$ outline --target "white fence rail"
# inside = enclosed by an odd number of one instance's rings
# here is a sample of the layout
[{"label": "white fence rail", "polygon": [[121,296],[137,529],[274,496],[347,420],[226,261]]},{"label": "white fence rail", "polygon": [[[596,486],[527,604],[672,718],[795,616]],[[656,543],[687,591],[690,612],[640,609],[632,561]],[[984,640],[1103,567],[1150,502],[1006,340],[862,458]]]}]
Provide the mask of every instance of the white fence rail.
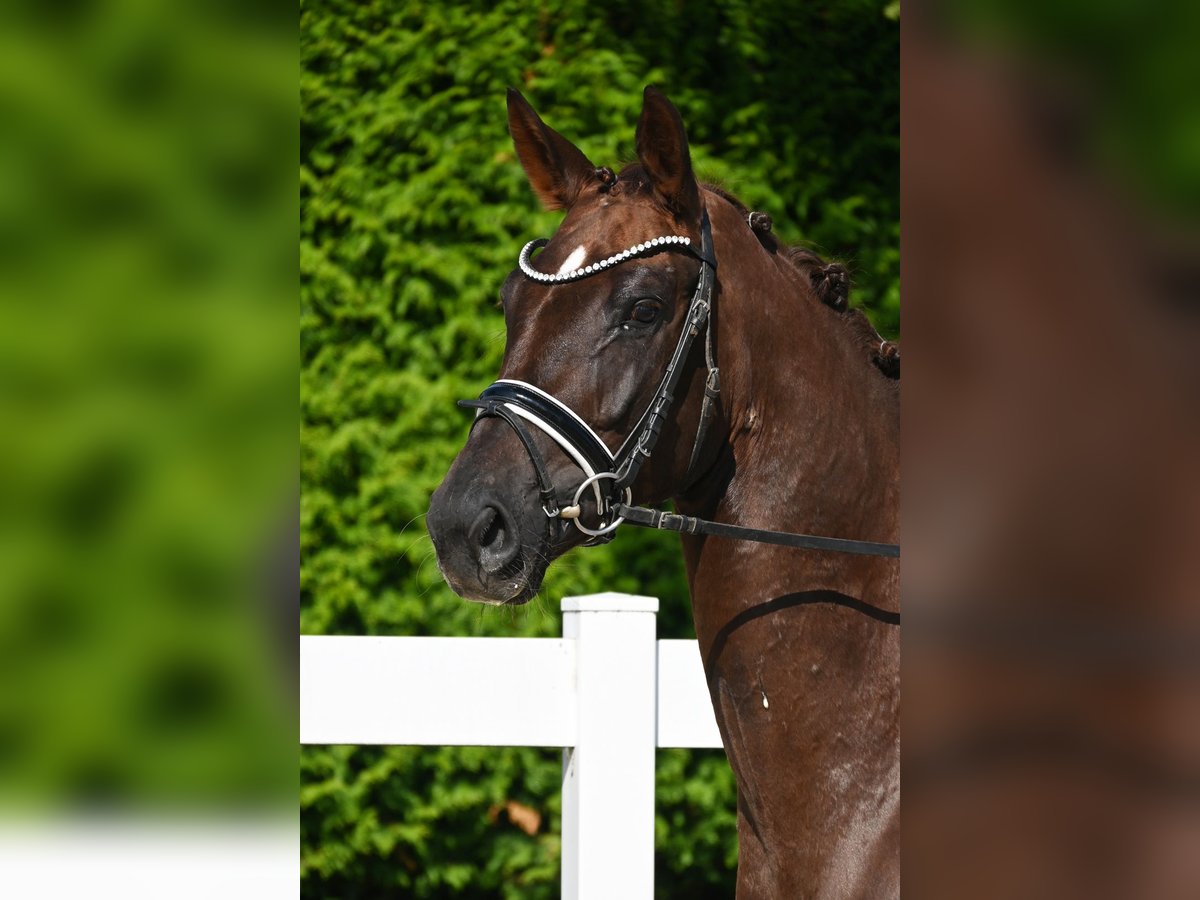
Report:
[{"label": "white fence rail", "polygon": [[656,598],[607,593],[563,599],[563,639],[301,636],[301,744],[343,744],[539,746],[564,747],[562,897],[577,900],[653,897],[654,750],[659,747],[721,748],[696,641],[655,641]]}]

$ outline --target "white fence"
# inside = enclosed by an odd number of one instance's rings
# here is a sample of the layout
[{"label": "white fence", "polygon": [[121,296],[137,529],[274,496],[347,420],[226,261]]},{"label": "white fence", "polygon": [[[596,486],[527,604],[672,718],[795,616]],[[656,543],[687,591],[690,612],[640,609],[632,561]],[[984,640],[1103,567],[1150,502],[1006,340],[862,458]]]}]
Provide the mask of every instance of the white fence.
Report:
[{"label": "white fence", "polygon": [[656,598],[609,593],[563,599],[563,638],[442,638],[301,636],[301,744],[343,744],[539,746],[564,747],[562,896],[573,900],[653,898],[654,863],[654,766],[657,747],[721,748],[696,641],[655,640]]}]

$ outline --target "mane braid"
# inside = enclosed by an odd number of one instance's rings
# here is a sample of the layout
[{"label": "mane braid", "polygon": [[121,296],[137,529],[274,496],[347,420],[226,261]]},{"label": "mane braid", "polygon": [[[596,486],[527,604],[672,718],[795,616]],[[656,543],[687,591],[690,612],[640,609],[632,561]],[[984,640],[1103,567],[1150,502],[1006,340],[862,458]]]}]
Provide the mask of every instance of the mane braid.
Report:
[{"label": "mane braid", "polygon": [[798,246],[783,247],[770,231],[770,218],[761,213],[753,213],[736,197],[718,185],[703,183],[702,187],[731,204],[752,229],[762,246],[773,255],[783,249],[783,257],[791,264],[806,287],[810,288],[820,301],[831,309],[844,321],[869,362],[887,377],[898,380],[900,372],[900,350],[898,342],[884,340],[861,310],[849,307],[850,279],[846,267],[838,262],[828,263],[808,247]]}]

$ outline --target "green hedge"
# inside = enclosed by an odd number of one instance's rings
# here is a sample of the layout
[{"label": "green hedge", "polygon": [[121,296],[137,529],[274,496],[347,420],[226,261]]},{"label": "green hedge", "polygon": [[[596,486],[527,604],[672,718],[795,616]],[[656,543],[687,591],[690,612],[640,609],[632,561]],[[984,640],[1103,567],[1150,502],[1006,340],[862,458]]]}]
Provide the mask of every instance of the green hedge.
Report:
[{"label": "green hedge", "polygon": [[[857,296],[885,334],[898,331],[898,25],[879,2],[685,3],[392,3],[348,1],[301,4],[301,195],[302,629],[303,633],[555,636],[561,631],[556,602],[563,595],[613,589],[661,597],[660,637],[693,636],[677,542],[666,536],[630,531],[605,548],[574,554],[552,567],[539,599],[515,612],[469,604],[452,595],[440,579],[422,522],[429,498],[466,436],[467,420],[453,401],[476,394],[497,372],[504,339],[496,293],[525,239],[552,232],[560,216],[539,210],[513,154],[505,123],[504,89],[512,84],[599,165],[629,160],[643,85],[657,83],[677,103],[687,123],[697,170],[772,216],[782,239],[804,242],[851,265]],[[305,896],[556,897],[558,888],[560,753],[527,749],[311,747],[301,755],[302,869]],[[656,837],[661,895],[729,896],[736,857],[733,779],[720,753],[660,752]],[[523,807],[541,817],[534,830]]]},{"label": "green hedge", "polygon": [[[0,728],[0,813],[7,829],[81,815],[102,826],[109,814],[178,820],[270,813],[293,804],[295,544],[294,161],[294,38],[269,26],[247,30],[228,5],[151,4],[122,1],[68,5],[5,4],[0,12]],[[5,895],[28,894],[6,872]]]}]

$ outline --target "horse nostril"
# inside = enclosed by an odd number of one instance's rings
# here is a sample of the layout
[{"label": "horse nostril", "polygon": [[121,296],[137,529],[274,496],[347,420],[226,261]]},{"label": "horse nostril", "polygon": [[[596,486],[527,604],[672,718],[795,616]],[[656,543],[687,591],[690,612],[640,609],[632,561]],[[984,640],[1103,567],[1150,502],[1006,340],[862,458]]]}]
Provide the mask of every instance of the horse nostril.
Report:
[{"label": "horse nostril", "polygon": [[519,549],[519,540],[508,516],[503,509],[496,506],[486,506],[476,519],[470,530],[470,536],[479,549],[479,561],[484,569],[494,573],[511,561],[516,555]]},{"label": "horse nostril", "polygon": [[478,545],[482,548],[487,548],[498,542],[502,543],[505,536],[505,531],[502,517],[497,509],[489,506],[485,508],[478,518],[472,530],[477,536]]}]

